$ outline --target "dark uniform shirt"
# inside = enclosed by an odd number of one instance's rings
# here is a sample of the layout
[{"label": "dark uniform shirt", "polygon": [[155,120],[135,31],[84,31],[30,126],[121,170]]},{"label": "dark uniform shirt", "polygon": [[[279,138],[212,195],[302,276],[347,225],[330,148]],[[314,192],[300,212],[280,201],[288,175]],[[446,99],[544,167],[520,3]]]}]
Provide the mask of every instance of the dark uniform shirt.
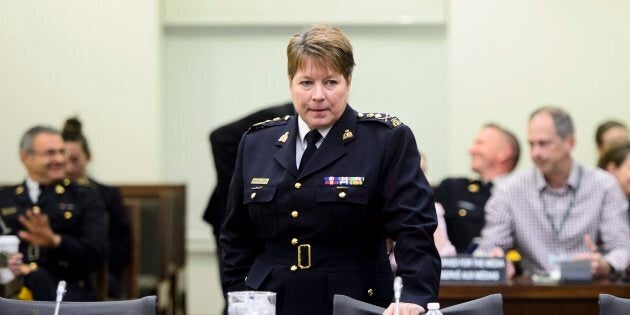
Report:
[{"label": "dark uniform shirt", "polygon": [[277,314],[331,314],[333,294],[342,294],[384,307],[393,300],[393,276],[385,247],[386,237],[398,241],[395,251],[399,275],[403,278],[404,288],[401,301],[424,305],[437,299],[440,271],[440,260],[433,242],[433,233],[437,224],[431,189],[419,167],[419,153],[411,130],[396,118],[378,114],[359,114],[348,106],[342,116],[333,126],[308,163],[299,172],[296,166],[297,117],[288,116],[253,126],[241,141],[228,199],[228,212],[221,234],[226,270],[223,278],[230,290],[249,289],[277,292]]},{"label": "dark uniform shirt", "polygon": [[88,178],[88,180],[78,180],[79,185],[87,186],[96,190],[99,194],[104,202],[107,227],[109,238],[109,248],[108,267],[109,275],[108,279],[109,297],[116,298],[122,298],[124,294],[123,290],[124,286],[121,282],[124,268],[129,261],[131,253],[131,244],[130,227],[127,214],[118,188],[102,184],[92,178]]},{"label": "dark uniform shirt", "polygon": [[458,253],[470,253],[474,250],[472,242],[474,238],[479,236],[485,222],[484,215],[484,207],[487,201],[490,197],[490,186],[478,180],[463,178],[449,178],[442,181],[435,191],[435,201],[441,203],[445,211],[445,220],[448,232],[448,236],[451,242],[455,247]]},{"label": "dark uniform shirt", "polygon": [[32,202],[25,183],[3,189],[0,193],[0,214],[8,229],[7,234],[17,235],[20,230],[25,230],[18,220],[18,215],[25,215],[27,210],[46,214],[53,231],[61,236],[61,242],[58,248],[46,248],[32,245],[22,240],[19,247],[25,264],[30,264],[34,271],[25,276],[24,281],[26,287],[31,290],[34,300],[55,300],[58,281],[63,280],[67,282],[65,301],[84,301],[95,300],[96,294],[90,277],[105,261],[108,249],[108,244],[105,226],[103,204],[97,192],[90,188],[80,186],[67,180],[47,186],[41,186],[41,193],[36,204]]}]

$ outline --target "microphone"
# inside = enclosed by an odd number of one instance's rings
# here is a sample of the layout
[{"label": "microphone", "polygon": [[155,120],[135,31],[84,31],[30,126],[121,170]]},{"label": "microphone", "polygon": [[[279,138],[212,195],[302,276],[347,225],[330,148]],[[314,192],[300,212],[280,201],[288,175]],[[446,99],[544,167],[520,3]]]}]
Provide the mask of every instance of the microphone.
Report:
[{"label": "microphone", "polygon": [[400,276],[397,276],[394,281],[394,286],[395,308],[395,315],[399,315],[399,306],[401,294],[403,286],[402,279]]},{"label": "microphone", "polygon": [[64,280],[60,280],[62,281],[59,281],[56,293],[56,303],[54,315],[58,315],[59,313],[60,304],[66,291],[66,283]]}]

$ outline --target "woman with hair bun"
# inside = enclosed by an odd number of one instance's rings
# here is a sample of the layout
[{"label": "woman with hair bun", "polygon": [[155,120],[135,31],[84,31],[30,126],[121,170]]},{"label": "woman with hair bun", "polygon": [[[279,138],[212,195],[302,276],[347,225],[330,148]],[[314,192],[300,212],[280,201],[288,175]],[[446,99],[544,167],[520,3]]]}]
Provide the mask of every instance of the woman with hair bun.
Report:
[{"label": "woman with hair bun", "polygon": [[91,187],[99,192],[105,205],[108,228],[110,250],[109,261],[109,298],[120,298],[124,297],[120,280],[123,272],[123,268],[130,258],[130,228],[120,194],[118,189],[98,182],[87,174],[87,165],[90,161],[92,156],[86,139],[82,132],[82,124],[77,117],[73,117],[66,120],[62,132],[67,156],[66,167],[66,173],[69,178],[81,185]]}]

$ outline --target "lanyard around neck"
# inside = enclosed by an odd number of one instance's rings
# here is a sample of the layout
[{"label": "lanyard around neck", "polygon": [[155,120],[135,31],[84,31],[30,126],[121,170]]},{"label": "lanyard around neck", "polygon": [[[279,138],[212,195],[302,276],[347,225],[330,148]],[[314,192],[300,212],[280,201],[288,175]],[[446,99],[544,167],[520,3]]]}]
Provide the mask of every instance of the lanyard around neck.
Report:
[{"label": "lanyard around neck", "polygon": [[561,232],[570,214],[575,203],[577,192],[579,188],[581,180],[582,174],[582,168],[578,166],[578,173],[577,182],[575,188],[572,188],[572,195],[569,204],[563,214],[560,222],[557,227],[555,223],[546,204],[543,194],[544,189],[539,191],[539,196],[541,200],[543,206],[543,210],[552,228],[552,230],[557,241],[559,240]]}]

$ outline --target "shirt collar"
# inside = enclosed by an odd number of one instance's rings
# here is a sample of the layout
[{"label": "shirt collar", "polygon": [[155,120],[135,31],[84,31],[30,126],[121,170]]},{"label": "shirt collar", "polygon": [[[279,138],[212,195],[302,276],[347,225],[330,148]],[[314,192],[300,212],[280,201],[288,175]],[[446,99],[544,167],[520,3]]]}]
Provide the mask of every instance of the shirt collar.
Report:
[{"label": "shirt collar", "polygon": [[[304,120],[298,115],[298,126],[299,134],[298,134],[300,141],[304,142],[306,134],[311,130]],[[322,139],[324,139],[331,129],[333,127],[331,126],[324,128],[319,128],[317,129],[322,136]]]},{"label": "shirt collar", "polygon": [[26,178],[26,186],[29,191],[39,191],[40,189],[40,184],[34,180],[30,177],[30,176]]},{"label": "shirt collar", "polygon": [[[567,186],[572,189],[576,189],[579,185],[580,175],[579,165],[572,160],[572,163],[568,179],[564,186]],[[547,187],[550,187],[540,169],[536,167],[535,178],[536,176],[536,184],[539,191],[541,191]]]}]

